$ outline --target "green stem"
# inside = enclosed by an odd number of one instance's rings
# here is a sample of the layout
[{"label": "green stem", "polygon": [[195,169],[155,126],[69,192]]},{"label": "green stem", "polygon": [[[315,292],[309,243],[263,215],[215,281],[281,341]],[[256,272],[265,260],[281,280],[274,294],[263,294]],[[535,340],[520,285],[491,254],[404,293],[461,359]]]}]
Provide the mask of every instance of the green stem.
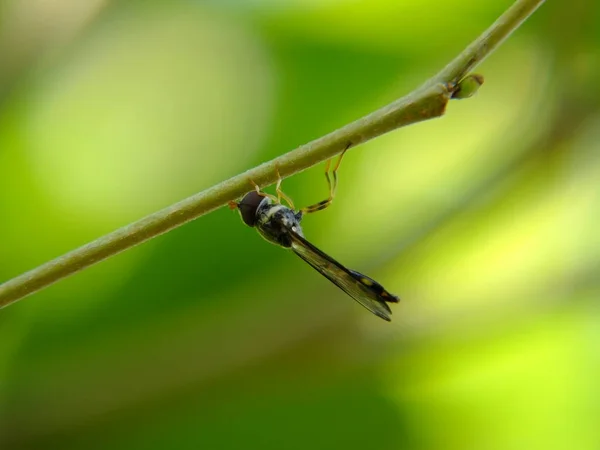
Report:
[{"label": "green stem", "polygon": [[336,155],[349,145],[355,146],[398,128],[443,115],[447,103],[461,80],[505,39],[542,4],[545,0],[517,0],[496,22],[440,72],[415,91],[372,113],[335,131],[265,163],[113,232],[0,285],[0,308],[15,302],[70,275],[118,253],[161,234],[223,206],[241,196],[253,188],[250,179],[263,188],[277,181],[277,168],[282,177],[290,176]]}]

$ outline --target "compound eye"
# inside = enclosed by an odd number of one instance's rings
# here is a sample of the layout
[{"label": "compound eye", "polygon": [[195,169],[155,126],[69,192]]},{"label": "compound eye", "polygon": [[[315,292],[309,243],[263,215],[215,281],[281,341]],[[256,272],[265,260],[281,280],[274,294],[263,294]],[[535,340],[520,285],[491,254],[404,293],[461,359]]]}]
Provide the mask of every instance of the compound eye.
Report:
[{"label": "compound eye", "polygon": [[243,197],[243,199],[239,202],[237,206],[240,212],[241,217],[244,223],[250,227],[254,227],[256,223],[257,216],[256,214],[258,207],[265,197],[260,195],[255,191],[251,191]]}]

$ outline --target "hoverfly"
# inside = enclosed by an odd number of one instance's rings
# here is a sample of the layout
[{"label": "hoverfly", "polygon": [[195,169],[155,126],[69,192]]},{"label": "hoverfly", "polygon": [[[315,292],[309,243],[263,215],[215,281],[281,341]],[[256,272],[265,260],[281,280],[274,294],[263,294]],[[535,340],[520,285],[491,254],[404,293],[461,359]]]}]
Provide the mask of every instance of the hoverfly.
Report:
[{"label": "hoverfly", "polygon": [[[325,200],[304,208],[296,210],[291,199],[281,191],[281,178],[278,172],[278,181],[276,187],[277,196],[265,193],[253,182],[255,189],[247,194],[238,202],[230,202],[230,208],[238,210],[244,223],[250,227],[254,227],[263,238],[272,243],[291,250],[311,266],[363,306],[377,316],[387,321],[391,321],[391,311],[387,303],[397,303],[400,299],[389,292],[380,284],[368,276],[347,268],[306,240],[303,233],[300,223],[305,214],[323,210],[331,204],[334,198],[337,185],[337,171],[348,146],[341,154],[332,172],[333,184],[329,174],[331,160],[327,161],[325,174],[329,188],[329,197]],[[288,203],[289,207],[282,204],[282,198]]]}]

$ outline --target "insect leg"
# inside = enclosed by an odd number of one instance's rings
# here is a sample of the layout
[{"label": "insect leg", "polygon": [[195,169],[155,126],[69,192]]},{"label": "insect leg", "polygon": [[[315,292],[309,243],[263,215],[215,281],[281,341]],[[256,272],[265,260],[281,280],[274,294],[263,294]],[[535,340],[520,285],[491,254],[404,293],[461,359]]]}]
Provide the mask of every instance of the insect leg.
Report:
[{"label": "insect leg", "polygon": [[249,180],[252,185],[257,193],[258,194],[263,197],[267,197],[271,199],[272,201],[276,203],[280,203],[279,198],[275,196],[262,191],[258,185],[251,179]]},{"label": "insect leg", "polygon": [[302,213],[306,214],[311,213],[322,210],[326,208],[332,203],[336,193],[338,181],[337,176],[337,171],[341,163],[343,157],[345,153],[351,145],[350,143],[342,152],[339,157],[334,167],[330,177],[329,171],[331,166],[332,159],[328,160],[325,167],[325,176],[328,184],[329,190],[329,194],[328,198],[322,201],[312,205],[305,207],[301,209]]},{"label": "insect leg", "polygon": [[283,198],[288,204],[291,208],[292,210],[296,210],[295,209],[293,202],[290,197],[285,194],[282,190],[281,188],[282,178],[279,172],[278,166],[276,166],[276,171],[278,179],[276,186],[277,199],[279,204],[281,204],[281,199]]}]

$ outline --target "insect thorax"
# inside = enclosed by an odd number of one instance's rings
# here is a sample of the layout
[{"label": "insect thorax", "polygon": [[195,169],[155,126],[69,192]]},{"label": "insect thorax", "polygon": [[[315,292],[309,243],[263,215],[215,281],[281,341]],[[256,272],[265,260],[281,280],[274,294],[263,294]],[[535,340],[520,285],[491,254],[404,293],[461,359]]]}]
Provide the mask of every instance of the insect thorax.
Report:
[{"label": "insect thorax", "polygon": [[256,212],[257,220],[255,226],[259,233],[268,241],[286,248],[291,247],[292,243],[289,231],[293,231],[303,236],[302,230],[300,224],[302,217],[302,212],[296,212],[289,208],[280,204],[274,204],[264,201],[259,206]]}]

